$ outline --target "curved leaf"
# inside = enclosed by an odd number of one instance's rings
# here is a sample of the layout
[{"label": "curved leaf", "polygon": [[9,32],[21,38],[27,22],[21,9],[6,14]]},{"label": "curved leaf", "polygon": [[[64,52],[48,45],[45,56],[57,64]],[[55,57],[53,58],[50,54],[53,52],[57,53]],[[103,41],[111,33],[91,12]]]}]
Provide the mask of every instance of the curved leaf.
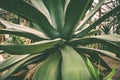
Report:
[{"label": "curved leaf", "polygon": [[64,27],[64,1],[66,0],[43,0],[44,3],[48,10],[49,10],[52,21],[52,25],[55,27],[61,32],[63,27]]},{"label": "curved leaf", "polygon": [[120,42],[120,35],[113,34],[111,35],[101,35],[93,36],[93,38],[103,39],[104,40],[115,42]]},{"label": "curved leaf", "polygon": [[46,60],[42,62],[38,68],[38,70],[37,68],[33,76],[32,80],[59,80],[59,75],[60,73],[59,68],[59,64],[61,57],[60,53],[58,52],[53,52],[55,53],[51,54],[50,55]]},{"label": "curved leaf", "polygon": [[93,55],[92,53],[90,54],[88,53],[90,57],[90,60],[93,62],[97,63],[97,64],[102,66],[108,70],[111,70],[111,67],[106,63],[104,59],[102,59],[100,55],[96,54]]},{"label": "curved leaf", "polygon": [[50,40],[42,41],[38,42],[25,45],[21,45],[7,44],[9,45],[5,44],[7,45],[2,44],[4,45],[0,44],[0,49],[1,49],[11,54],[21,55],[26,54],[39,54],[41,52],[54,47],[63,41],[60,39],[56,39],[54,40]]},{"label": "curved leaf", "polygon": [[103,80],[112,80],[112,78],[114,75],[116,71],[116,66],[114,66],[112,70]]},{"label": "curved leaf", "polygon": [[4,20],[0,19],[0,22],[4,25],[6,25],[4,26],[8,29],[2,29],[0,30],[0,34],[6,34],[4,33],[12,34],[25,37],[39,40],[47,39],[47,38],[43,33],[33,29],[25,26],[12,23],[9,22]]},{"label": "curved leaf", "polygon": [[70,0],[70,1],[66,10],[65,17],[65,23],[62,34],[63,38],[68,39],[70,38],[73,33],[73,31],[74,31],[76,27],[78,22],[82,19],[86,12],[87,6],[88,8],[89,2],[92,0]]},{"label": "curved leaf", "polygon": [[9,66],[13,65],[14,63],[18,62],[23,59],[29,56],[30,55],[10,55],[12,56],[8,58],[4,60],[6,61],[1,62],[0,65],[0,70],[8,67]]},{"label": "curved leaf", "polygon": [[88,13],[85,17],[77,28],[77,31],[82,29],[90,19],[98,10],[102,5],[103,4],[105,0],[101,0],[103,1],[99,1],[101,2],[97,4],[99,5],[95,6],[95,8]]},{"label": "curved leaf", "polygon": [[51,18],[47,9],[44,4],[42,0],[30,0],[34,7],[36,7],[40,12],[46,16],[50,23],[51,23]]},{"label": "curved leaf", "polygon": [[102,50],[92,48],[82,47],[84,46],[80,46],[75,49],[78,50],[82,53],[82,52],[92,54],[100,54],[114,59],[120,61],[120,58],[116,57],[117,56],[113,53],[108,51]]},{"label": "curved leaf", "polygon": [[39,55],[40,54],[35,54],[37,55],[33,55],[26,58],[16,64],[9,69],[7,71],[4,75],[0,76],[0,80],[5,80],[8,76],[9,78],[9,75],[13,73],[15,70],[19,68],[19,66],[20,66],[30,59],[35,57]]},{"label": "curved leaf", "polygon": [[[87,45],[97,43],[101,43],[103,45],[107,45],[105,46],[109,47],[109,51],[113,52],[118,56],[120,57],[120,53],[119,55],[120,51],[120,46],[117,45],[112,42],[108,41],[104,39],[103,39],[92,37],[88,38],[80,38],[74,39],[69,42],[69,44],[73,46],[80,45]],[[111,40],[112,40],[112,39],[111,38]]]},{"label": "curved leaf", "polygon": [[87,57],[86,63],[88,67],[90,72],[91,72],[91,74],[94,78],[94,80],[100,80],[98,75],[97,72],[89,59]]},{"label": "curved leaf", "polygon": [[80,54],[76,52],[73,48],[69,46],[65,46],[62,50],[61,48],[62,56],[62,80],[93,80],[91,76],[90,77],[90,73],[85,62],[84,61],[81,55],[78,55]]},{"label": "curved leaf", "polygon": [[47,40],[44,38],[42,38],[33,34],[25,32],[19,30],[9,29],[2,29],[1,31],[0,29],[0,34],[11,34],[19,36],[28,38],[33,40],[36,41]]},{"label": "curved leaf", "polygon": [[70,1],[71,0],[65,0],[64,6],[65,5],[64,9],[64,13],[66,13],[66,10]]},{"label": "curved leaf", "polygon": [[86,28],[84,29],[80,32],[75,35],[75,37],[79,37],[79,38],[84,36],[87,35],[88,31],[89,32],[96,27],[102,22],[114,13],[120,9],[120,5],[116,7],[110,11],[108,13],[104,15],[92,24]]},{"label": "curved leaf", "polygon": [[41,27],[41,28],[45,33],[45,34],[51,38],[53,38],[59,35],[59,34],[50,24],[47,18],[38,10],[29,3],[27,2],[24,1],[26,0],[9,0],[11,1],[5,0],[0,0],[0,7],[16,14],[22,17],[35,23]]}]

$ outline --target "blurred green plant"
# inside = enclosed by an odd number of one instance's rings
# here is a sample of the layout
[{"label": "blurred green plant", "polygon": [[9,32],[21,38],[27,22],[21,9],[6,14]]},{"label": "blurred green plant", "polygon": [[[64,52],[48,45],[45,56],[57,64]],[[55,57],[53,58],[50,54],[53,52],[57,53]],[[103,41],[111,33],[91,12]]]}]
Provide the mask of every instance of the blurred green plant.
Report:
[{"label": "blurred green plant", "polygon": [[101,31],[104,33],[102,34],[107,34],[105,35],[110,34],[111,30],[110,32],[112,26],[106,25],[104,26],[102,26]]},{"label": "blurred green plant", "polygon": [[[85,28],[86,23],[90,20],[90,18],[94,15],[104,2],[104,0],[100,0],[102,1],[93,9],[87,14],[87,12],[91,6],[93,2],[93,0],[33,0],[29,3],[23,0],[0,0],[0,7],[7,10],[12,12],[28,20],[33,24],[34,28],[35,29],[31,28],[9,22],[2,19],[0,19],[1,23],[6,26],[6,29],[1,29],[0,32],[2,34],[11,34],[28,38],[36,42],[29,44],[0,44],[0,49],[3,50],[8,53],[14,55],[3,62],[0,65],[0,71],[2,71],[7,70],[5,74],[0,77],[1,80],[10,79],[11,76],[16,73],[19,73],[20,70],[25,69],[27,65],[35,63],[36,64],[34,67],[27,71],[28,73],[21,79],[28,80],[92,80],[96,79],[95,77],[88,66],[85,57],[87,55],[89,56],[92,62],[100,60],[100,65],[105,66],[103,67],[109,68],[109,66],[101,59],[100,55],[102,55],[107,56],[116,60],[120,60],[120,46],[116,44],[113,43],[116,42],[120,42],[120,35],[102,35],[86,37],[90,31],[98,26],[98,25],[115,12],[120,9],[120,5],[116,7],[87,27]],[[93,44],[95,43],[100,43],[105,45],[109,47],[109,51],[97,49],[87,47],[86,45]],[[82,21],[82,22],[79,26],[78,24]]]},{"label": "blurred green plant", "polygon": [[94,68],[94,67],[89,59],[87,57],[87,64],[90,71],[92,75],[93,77],[94,75],[94,80],[112,80],[113,75],[114,77],[116,66],[114,66],[114,67],[110,73],[105,77],[104,78],[100,76],[103,74],[100,72],[100,63],[99,61],[98,68],[99,69]]}]

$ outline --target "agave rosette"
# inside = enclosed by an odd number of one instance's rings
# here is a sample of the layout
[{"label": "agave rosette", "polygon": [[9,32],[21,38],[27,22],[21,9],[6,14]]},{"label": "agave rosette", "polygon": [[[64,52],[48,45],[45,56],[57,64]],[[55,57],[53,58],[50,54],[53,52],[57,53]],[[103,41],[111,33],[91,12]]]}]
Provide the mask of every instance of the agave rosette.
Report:
[{"label": "agave rosette", "polygon": [[[96,27],[107,18],[113,14],[115,12],[120,9],[120,6],[118,6],[107,13],[86,28],[84,28],[84,27],[93,15],[94,15],[104,2],[104,0],[100,0],[102,1],[93,9],[86,15],[87,12],[91,6],[93,2],[93,0],[30,0],[30,2],[28,2],[24,0],[0,0],[0,7],[6,10],[16,14],[24,18],[33,24],[34,28],[27,27],[12,23],[9,22],[2,19],[0,19],[1,23],[6,26],[6,29],[2,29],[0,30],[0,34],[11,34],[28,38],[34,41],[36,43],[26,44],[0,44],[0,49],[14,56],[12,56],[4,61],[5,62],[0,63],[0,71],[3,71],[7,69],[6,73],[0,77],[2,79],[0,80],[4,80],[10,77],[12,73],[15,73],[20,70],[24,68],[29,64],[33,63],[37,63],[35,67],[28,71],[28,74],[26,74],[25,80],[29,78],[30,76],[30,80],[96,80],[96,79],[95,75],[92,75],[88,66],[87,67],[87,63],[85,55],[89,55],[90,59],[93,61],[95,60],[99,62],[99,58],[101,61],[101,65],[107,67],[105,68],[109,68],[109,66],[103,61],[99,55],[104,55],[112,58],[118,60],[120,60],[120,46],[114,43],[116,42],[120,43],[120,36],[118,35],[106,35],[92,36],[86,37],[90,31]],[[96,49],[85,46],[88,45],[93,44],[95,43],[99,43],[108,46],[109,48],[107,51],[105,50]],[[32,76],[29,74],[33,73],[33,75]],[[80,26],[78,24],[81,22]]]}]

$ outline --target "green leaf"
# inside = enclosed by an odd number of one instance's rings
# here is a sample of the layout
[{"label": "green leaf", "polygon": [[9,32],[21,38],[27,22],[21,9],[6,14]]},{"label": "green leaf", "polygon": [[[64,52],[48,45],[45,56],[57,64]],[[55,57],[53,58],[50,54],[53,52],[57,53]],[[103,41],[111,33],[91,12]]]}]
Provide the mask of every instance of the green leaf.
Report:
[{"label": "green leaf", "polygon": [[82,19],[86,12],[87,6],[88,8],[89,2],[92,0],[70,0],[70,1],[66,10],[65,17],[65,23],[62,34],[63,38],[68,39],[72,36],[73,32],[74,31],[76,27],[78,22]]},{"label": "green leaf", "polygon": [[94,80],[99,80],[99,78],[97,72],[89,59],[87,58],[86,64],[87,64],[92,76],[94,77]]},{"label": "green leaf", "polygon": [[60,34],[51,26],[51,25],[46,17],[37,9],[29,3],[27,2],[24,1],[26,0],[9,0],[11,1],[5,0],[0,0],[0,7],[16,14],[30,21],[35,23],[35,24],[39,25],[42,30],[44,31],[45,35],[46,35],[51,38],[54,38]]},{"label": "green leaf", "polygon": [[24,37],[31,39],[35,41],[38,41],[45,40],[45,38],[42,38],[33,34],[25,32],[19,30],[9,29],[2,29],[1,31],[0,29],[0,34],[11,34],[19,36]]},{"label": "green leaf", "polygon": [[86,28],[84,29],[80,32],[75,35],[75,37],[79,37],[79,38],[84,36],[87,35],[88,31],[89,32],[96,27],[102,22],[114,13],[120,9],[120,5],[116,7],[110,11],[106,14],[102,16],[102,17],[97,20],[92,24]]},{"label": "green leaf", "polygon": [[117,56],[113,53],[108,51],[102,50],[91,48],[80,46],[75,49],[77,50],[84,53],[95,54],[100,54],[114,59],[120,61],[120,58],[116,57]]},{"label": "green leaf", "polygon": [[66,46],[61,49],[62,55],[62,80],[93,80],[91,76],[90,75],[89,71],[86,64],[82,58],[82,56],[77,53],[73,48],[69,46]]},{"label": "green leaf", "polygon": [[110,35],[101,35],[93,36],[93,38],[96,38],[105,40],[115,42],[120,42],[120,35],[112,34]]},{"label": "green leaf", "polygon": [[54,47],[61,43],[63,41],[60,39],[56,39],[54,40],[47,40],[34,43],[23,45],[16,44],[18,45],[10,44],[0,44],[0,49],[1,49],[11,54],[16,54],[16,55],[20,54],[18,55],[29,54],[40,54],[40,52],[42,52],[46,50]]},{"label": "green leaf", "polygon": [[100,3],[97,4],[97,6],[95,6],[95,8],[90,11],[85,17],[77,28],[77,31],[82,29],[91,18],[93,15],[94,17],[94,15],[102,5],[103,4],[105,0],[101,0]]},{"label": "green leaf", "polygon": [[[14,73],[14,74],[24,69],[26,69],[26,66],[30,71],[31,67],[29,65],[37,65],[38,63],[42,63],[40,62],[44,60],[48,57],[49,53],[45,52],[42,54],[38,54],[40,55],[35,54],[33,55],[37,55],[35,57],[30,59],[20,66],[19,67]],[[32,56],[31,54],[30,56]],[[29,56],[28,55],[28,57],[29,57]],[[33,66],[33,67],[34,67],[35,66]]]},{"label": "green leaf", "polygon": [[[85,13],[82,18],[81,20],[83,20],[86,15],[86,14],[91,8],[94,1],[95,0],[90,0],[87,7],[85,11]],[[78,24],[80,23],[79,21]]]},{"label": "green leaf", "polygon": [[45,15],[51,24],[51,18],[48,11],[43,2],[43,0],[30,0],[34,7],[38,9],[41,13]]},{"label": "green leaf", "polygon": [[43,33],[33,29],[29,27],[24,26],[12,23],[9,22],[4,20],[0,19],[0,22],[4,25],[6,25],[4,26],[8,29],[2,29],[0,30],[0,34],[12,34],[25,37],[35,40],[44,40],[48,38],[43,34]]},{"label": "green leaf", "polygon": [[39,68],[38,66],[38,70],[37,68],[33,76],[32,80],[59,80],[59,75],[60,73],[59,68],[59,64],[61,57],[60,53],[57,51],[56,52],[52,52],[54,53],[49,55],[49,56],[45,61],[41,62]]},{"label": "green leaf", "polygon": [[102,66],[108,70],[111,70],[111,67],[106,63],[104,59],[102,59],[100,55],[96,54],[93,55],[92,53],[88,53],[89,57],[90,55],[90,60],[95,63],[97,63],[97,64]]},{"label": "green leaf", "polygon": [[52,25],[55,27],[61,32],[63,27],[64,27],[64,1],[66,0],[43,0],[44,3],[50,13],[50,14],[52,21]]},{"label": "green leaf", "polygon": [[66,13],[66,10],[70,1],[71,0],[65,0],[65,2],[64,6],[65,4],[64,9],[64,13]]},{"label": "green leaf", "polygon": [[10,55],[12,56],[6,59],[4,60],[6,61],[1,62],[0,65],[0,70],[1,70],[10,66],[16,63],[25,58],[29,56],[30,55]]},{"label": "green leaf", "polygon": [[116,71],[116,66],[114,66],[114,68],[112,70],[103,80],[112,80],[112,78],[114,75]]},{"label": "green leaf", "polygon": [[39,55],[40,54],[35,54],[37,55],[33,55],[26,58],[16,64],[7,70],[7,71],[4,75],[0,76],[0,80],[4,80],[12,74],[15,70],[19,68],[19,66],[23,65],[24,63],[30,59],[35,57]]},{"label": "green leaf", "polygon": [[[88,37],[90,38],[77,38],[70,41],[69,44],[73,46],[80,45],[87,45],[97,43],[102,43],[100,44],[105,45],[110,49],[108,50],[114,53],[119,57],[120,57],[120,53],[119,55],[120,51],[120,46],[119,46],[116,44],[112,42],[108,41],[104,39],[97,38],[93,37]],[[111,40],[112,40],[112,39],[111,38]]]}]

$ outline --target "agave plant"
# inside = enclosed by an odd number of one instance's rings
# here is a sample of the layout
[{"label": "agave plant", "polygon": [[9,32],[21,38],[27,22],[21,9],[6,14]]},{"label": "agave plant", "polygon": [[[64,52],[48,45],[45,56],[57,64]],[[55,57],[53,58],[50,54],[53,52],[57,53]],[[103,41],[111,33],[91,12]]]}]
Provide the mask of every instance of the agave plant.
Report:
[{"label": "agave plant", "polygon": [[101,30],[103,33],[104,34],[110,34],[110,29],[111,31],[112,26],[106,25],[107,26],[103,26],[101,29]]},{"label": "agave plant", "polygon": [[[0,0],[0,7],[4,9],[14,13],[24,18],[29,21],[34,25],[34,29],[32,28],[26,27],[8,22],[2,19],[0,19],[1,23],[6,26],[6,29],[1,29],[0,32],[2,34],[11,34],[24,37],[31,39],[34,43],[26,44],[0,44],[0,49],[7,53],[13,55],[0,64],[0,71],[8,70],[0,77],[1,80],[9,79],[9,77],[14,76],[11,74],[14,74],[25,68],[25,67],[30,64],[35,63],[37,64],[32,68],[31,68],[23,79],[26,80],[80,80],[97,80],[95,76],[97,75],[95,73],[91,74],[91,70],[89,67],[91,65],[89,60],[89,66],[88,65],[88,60],[86,59],[86,55],[89,56],[89,57],[91,61],[95,61],[95,60],[99,62],[98,58],[99,59],[101,60],[101,65],[108,67],[105,63],[100,57],[100,55],[104,55],[112,58],[118,60],[120,60],[120,47],[116,44],[113,43],[116,42],[120,42],[120,35],[103,35],[86,37],[91,30],[93,29],[107,18],[113,14],[115,12],[120,9],[120,6],[118,6],[97,20],[86,28],[84,28],[84,27],[93,15],[94,15],[104,2],[104,0],[100,0],[102,1],[93,9],[86,15],[87,12],[91,6],[93,2],[93,0],[30,0],[30,2],[28,2],[24,0]],[[91,48],[90,48],[85,45],[93,44],[98,43],[103,44],[109,47],[108,51]]]}]

